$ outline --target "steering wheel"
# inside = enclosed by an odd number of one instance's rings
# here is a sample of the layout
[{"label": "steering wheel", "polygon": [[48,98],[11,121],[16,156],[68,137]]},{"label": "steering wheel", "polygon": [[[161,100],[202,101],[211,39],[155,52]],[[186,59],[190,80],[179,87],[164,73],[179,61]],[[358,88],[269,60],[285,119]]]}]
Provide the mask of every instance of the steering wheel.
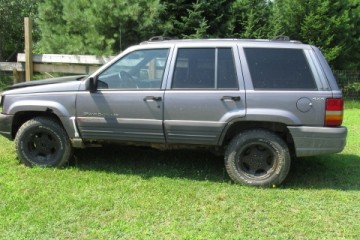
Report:
[{"label": "steering wheel", "polygon": [[138,89],[139,87],[136,80],[127,72],[125,71],[120,71],[119,75],[120,77],[124,82],[126,86],[126,87],[130,88],[134,86],[135,87]]}]

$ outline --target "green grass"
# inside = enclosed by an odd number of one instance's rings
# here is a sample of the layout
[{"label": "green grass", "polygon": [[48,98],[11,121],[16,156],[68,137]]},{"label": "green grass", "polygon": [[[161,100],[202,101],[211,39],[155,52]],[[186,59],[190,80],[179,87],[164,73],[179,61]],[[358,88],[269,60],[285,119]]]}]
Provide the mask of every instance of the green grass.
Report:
[{"label": "green grass", "polygon": [[[345,104],[345,109],[360,109],[360,102],[359,100],[351,99],[346,99],[344,100]],[[360,96],[359,97],[360,99]]]},{"label": "green grass", "polygon": [[80,150],[75,152],[75,157],[65,169],[52,169],[28,168],[17,163],[13,143],[0,136],[0,239],[197,239],[360,239],[360,109],[347,109],[344,123],[349,129],[348,143],[345,150],[340,154],[336,154],[298,159],[292,166],[292,171],[282,186],[274,189],[260,189],[232,184],[225,171],[222,158],[200,151],[171,151],[163,152],[142,148],[111,147]]}]

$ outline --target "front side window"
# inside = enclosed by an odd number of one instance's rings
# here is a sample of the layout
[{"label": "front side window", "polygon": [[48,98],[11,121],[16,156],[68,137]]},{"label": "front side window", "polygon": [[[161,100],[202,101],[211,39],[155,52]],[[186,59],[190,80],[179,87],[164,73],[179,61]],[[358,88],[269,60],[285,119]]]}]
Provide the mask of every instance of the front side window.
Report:
[{"label": "front side window", "polygon": [[235,69],[233,54],[231,48],[186,48],[178,50],[172,82],[172,89],[238,89],[237,77]]},{"label": "front side window", "polygon": [[315,90],[317,89],[313,75],[304,53],[302,49],[287,49],[265,48],[244,48],[253,84],[255,90]]},{"label": "front side window", "polygon": [[147,49],[145,50],[138,50],[130,53],[125,56],[112,65],[98,76],[98,89],[145,89],[143,90],[152,89],[160,89],[161,87],[164,71],[169,51],[168,49]]}]

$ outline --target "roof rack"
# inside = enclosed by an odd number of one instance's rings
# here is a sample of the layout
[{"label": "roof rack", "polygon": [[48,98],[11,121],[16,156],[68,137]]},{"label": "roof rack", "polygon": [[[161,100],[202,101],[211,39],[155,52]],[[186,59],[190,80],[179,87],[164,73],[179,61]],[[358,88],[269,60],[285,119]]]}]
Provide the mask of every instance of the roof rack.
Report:
[{"label": "roof rack", "polygon": [[280,42],[283,41],[293,43],[301,44],[303,42],[296,40],[291,40],[289,36],[279,35],[281,36],[276,36],[269,41],[273,41],[277,42],[276,41]]},{"label": "roof rack", "polygon": [[281,36],[276,36],[271,39],[273,41],[290,41],[290,37],[289,36],[279,35]]},{"label": "roof rack", "polygon": [[248,41],[267,42],[277,42],[279,43],[284,42],[291,43],[300,44],[303,42],[295,40],[290,40],[290,37],[282,35],[278,36],[277,36],[271,39],[183,39],[179,40],[177,37],[157,36],[151,37],[149,40],[141,42],[140,45],[154,43],[163,41],[176,40],[187,42],[194,41],[214,41],[218,40],[225,41]]},{"label": "roof rack", "polygon": [[147,41],[151,42],[158,41],[173,40],[178,38],[174,38],[165,36],[155,36],[153,37],[152,37]]}]

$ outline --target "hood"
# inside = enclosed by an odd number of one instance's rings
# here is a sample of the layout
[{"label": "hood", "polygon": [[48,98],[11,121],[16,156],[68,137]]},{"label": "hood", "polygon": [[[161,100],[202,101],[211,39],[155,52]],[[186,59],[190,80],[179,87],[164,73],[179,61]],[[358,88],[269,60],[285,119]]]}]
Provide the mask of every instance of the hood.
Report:
[{"label": "hood", "polygon": [[82,82],[81,79],[84,79],[84,76],[74,76],[70,77],[66,77],[56,78],[41,80],[37,80],[23,83],[15,84],[12,86],[7,88],[1,95],[22,94],[46,93],[53,92],[61,92],[74,91],[78,91],[80,86]]},{"label": "hood", "polygon": [[5,91],[10,90],[21,88],[37,86],[44,85],[55,84],[60,83],[73,81],[77,81],[82,79],[87,76],[85,75],[79,75],[75,76],[68,76],[64,77],[52,78],[41,80],[35,80],[26,82],[18,83],[4,89]]}]

